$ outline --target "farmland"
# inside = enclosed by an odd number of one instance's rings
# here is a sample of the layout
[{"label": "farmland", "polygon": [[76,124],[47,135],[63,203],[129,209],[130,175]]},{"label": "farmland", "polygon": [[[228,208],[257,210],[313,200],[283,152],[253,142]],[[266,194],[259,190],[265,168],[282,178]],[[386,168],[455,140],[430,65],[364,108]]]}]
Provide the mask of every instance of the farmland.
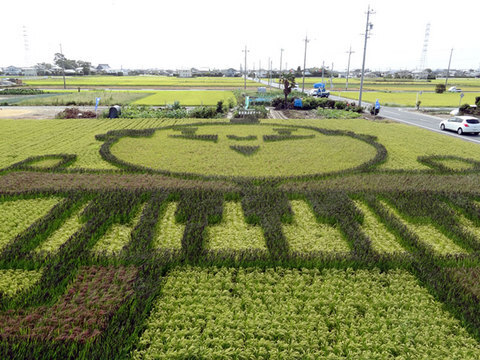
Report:
[{"label": "farmland", "polygon": [[183,91],[179,90],[175,91],[166,91],[161,91],[135,101],[133,104],[140,105],[151,105],[164,106],[175,102],[179,102],[183,106],[215,105],[216,105],[218,101],[224,101],[226,104],[229,100],[235,105],[235,98],[232,92],[228,91],[216,91],[212,90],[206,91]]},{"label": "farmland", "polygon": [[[244,84],[244,78],[208,77],[184,78],[161,76],[84,76],[80,77],[67,77],[66,80],[67,87],[128,87],[137,88],[139,87],[156,88],[241,88]],[[63,77],[47,77],[49,78],[25,79],[25,85],[43,88],[44,87],[63,87]],[[247,85],[255,87],[259,84],[247,79]]]},{"label": "farmland", "polygon": [[81,119],[77,120],[0,120],[3,135],[0,151],[0,358],[157,359],[269,358],[274,359],[383,359],[387,358],[480,359],[480,257],[480,155],[478,145],[400,124],[359,119],[263,120],[258,124],[233,124],[223,119],[208,120],[116,119]]},{"label": "farmland", "polygon": [[[416,92],[421,91],[434,92],[436,84],[445,84],[445,79],[428,80],[400,79],[370,78],[364,78],[364,90],[375,91],[399,91]],[[448,82],[448,87],[453,86],[459,87],[468,92],[480,92],[480,79],[468,78],[450,78]],[[344,90],[346,86],[346,78],[333,78],[333,90]],[[322,77],[305,77],[305,87],[308,89],[313,87],[313,84],[322,82]],[[360,78],[349,78],[348,85],[349,90],[353,89],[358,90],[360,86]],[[323,81],[326,85],[327,89],[330,89],[330,78],[324,77]],[[299,77],[296,82],[301,85],[303,80]]]},{"label": "farmland", "polygon": [[[480,96],[480,92],[464,93],[464,97],[460,99],[460,93],[447,93],[439,94],[432,92],[427,93],[425,92],[418,96],[422,107],[458,107],[461,99],[461,104],[474,104],[476,97]],[[404,106],[413,107],[416,105],[417,97],[417,92],[367,92],[363,92],[362,99],[367,102],[374,103],[378,99],[382,105],[389,106]],[[358,93],[350,92],[339,92],[334,94],[345,98],[358,99]]]}]

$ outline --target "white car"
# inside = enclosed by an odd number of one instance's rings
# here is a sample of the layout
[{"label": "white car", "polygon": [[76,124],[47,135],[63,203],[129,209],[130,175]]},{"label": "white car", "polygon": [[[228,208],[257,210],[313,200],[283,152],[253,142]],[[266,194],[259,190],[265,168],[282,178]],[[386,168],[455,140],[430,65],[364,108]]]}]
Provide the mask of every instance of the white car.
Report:
[{"label": "white car", "polygon": [[443,121],[440,124],[440,130],[451,130],[456,132],[460,135],[464,133],[472,133],[475,135],[479,135],[480,131],[480,122],[477,118],[470,116],[455,116]]},{"label": "white car", "polygon": [[451,87],[447,90],[450,92],[462,92],[462,89],[458,88],[454,86]]}]

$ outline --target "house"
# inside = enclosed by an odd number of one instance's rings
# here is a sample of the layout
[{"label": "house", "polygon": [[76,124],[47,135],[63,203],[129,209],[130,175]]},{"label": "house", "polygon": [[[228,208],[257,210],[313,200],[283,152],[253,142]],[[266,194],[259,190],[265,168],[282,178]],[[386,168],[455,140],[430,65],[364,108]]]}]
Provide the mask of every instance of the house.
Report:
[{"label": "house", "polygon": [[97,69],[98,72],[108,72],[109,69],[110,71],[110,66],[107,64],[99,64],[96,69]]},{"label": "house", "polygon": [[15,75],[17,76],[22,74],[22,69],[14,66],[9,66],[6,68],[4,68],[4,71],[5,75]]},{"label": "house", "polygon": [[37,75],[37,69],[33,67],[22,68],[24,75],[24,76],[29,77],[36,77]]},{"label": "house", "polygon": [[235,69],[231,68],[224,70],[222,70],[222,74],[226,77],[235,77],[237,72]]},{"label": "house", "polygon": [[180,78],[190,78],[192,77],[192,73],[191,69],[184,69],[180,70],[177,70],[178,76]]}]

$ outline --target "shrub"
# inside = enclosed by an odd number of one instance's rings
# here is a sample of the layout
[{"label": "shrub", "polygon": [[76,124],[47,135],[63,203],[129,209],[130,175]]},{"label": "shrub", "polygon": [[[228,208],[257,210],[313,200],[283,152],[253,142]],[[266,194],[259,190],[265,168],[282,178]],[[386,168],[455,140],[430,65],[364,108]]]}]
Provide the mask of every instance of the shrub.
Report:
[{"label": "shrub", "polygon": [[0,90],[0,94],[5,95],[35,95],[44,94],[44,91],[39,89],[23,88],[11,88],[9,89],[5,89],[1,91]]},{"label": "shrub", "polygon": [[347,104],[345,102],[341,101],[336,101],[335,104],[335,109],[342,110],[346,108]]},{"label": "shrub", "polygon": [[189,112],[189,116],[193,118],[200,118],[205,119],[210,118],[214,118],[217,116],[217,112],[215,107],[201,106],[194,109]]},{"label": "shrub", "polygon": [[221,100],[217,102],[216,113],[218,114],[222,114],[224,113],[223,102],[222,100]]},{"label": "shrub", "polygon": [[441,94],[439,93],[444,93],[446,90],[446,86],[443,84],[437,84],[435,88],[435,92]]},{"label": "shrub", "polygon": [[475,99],[475,104],[478,106],[480,106],[480,96],[477,96]]},{"label": "shrub", "polygon": [[70,119],[89,118],[96,118],[97,116],[95,112],[87,110],[83,111],[77,108],[66,108],[65,110],[61,112],[56,115],[56,118],[65,119]]}]

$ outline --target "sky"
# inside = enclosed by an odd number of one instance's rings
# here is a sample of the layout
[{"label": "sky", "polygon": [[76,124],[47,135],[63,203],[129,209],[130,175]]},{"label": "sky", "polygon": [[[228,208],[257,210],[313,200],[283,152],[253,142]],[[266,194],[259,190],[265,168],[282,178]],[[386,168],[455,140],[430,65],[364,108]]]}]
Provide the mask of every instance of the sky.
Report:
[{"label": "sky", "polygon": [[60,51],[60,43],[64,54],[69,59],[89,61],[94,65],[107,63],[113,68],[130,68],[185,69],[193,67],[215,69],[238,68],[245,63],[244,50],[247,45],[247,69],[266,68],[270,58],[274,69],[280,68],[280,55],[283,48],[282,68],[303,67],[306,36],[308,40],[306,62],[307,67],[333,66],[334,70],[346,71],[350,45],[352,50],[350,70],[361,68],[362,63],[367,6],[374,10],[369,19],[373,26],[367,45],[366,67],[372,70],[414,69],[419,67],[424,43],[426,24],[431,23],[425,66],[432,69],[447,68],[451,49],[453,49],[451,69],[480,69],[480,45],[478,41],[478,14],[480,7],[478,0],[465,0],[457,3],[445,1],[379,0],[375,1],[353,0],[318,1],[250,0],[237,1],[213,0],[191,1],[181,0],[85,0],[75,3],[63,0],[17,0],[2,2],[2,14],[0,22],[0,66],[31,66],[40,62],[53,63],[54,54]]}]

